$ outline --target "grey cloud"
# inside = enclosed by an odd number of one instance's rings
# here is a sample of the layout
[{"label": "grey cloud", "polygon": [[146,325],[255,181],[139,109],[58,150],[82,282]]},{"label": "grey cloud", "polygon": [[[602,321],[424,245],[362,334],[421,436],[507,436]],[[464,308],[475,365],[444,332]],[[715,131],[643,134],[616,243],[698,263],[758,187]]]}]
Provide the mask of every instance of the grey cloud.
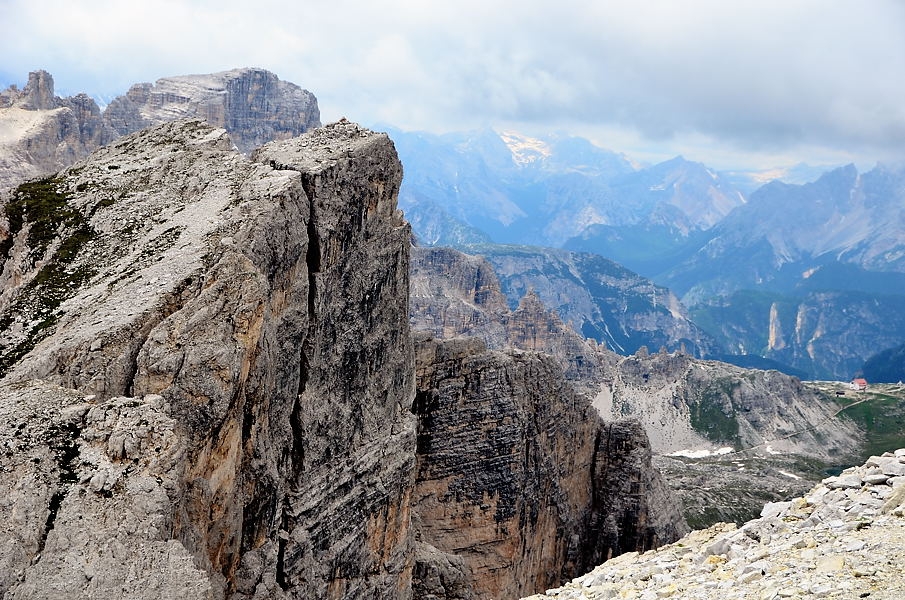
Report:
[{"label": "grey cloud", "polygon": [[827,2],[814,0],[585,2],[580,0],[435,3],[405,0],[364,3],[341,0],[287,4],[264,0],[252,4],[236,1],[99,3],[89,7],[59,0],[8,0],[0,11],[0,49],[6,73],[47,67],[63,90],[120,93],[131,82],[190,72],[206,72],[240,66],[261,66],[314,91],[326,116],[392,123],[406,129],[453,130],[503,122],[535,128],[569,125],[575,133],[610,128],[644,143],[679,146],[684,138],[710,138],[717,154],[723,146],[736,152],[786,152],[797,147],[881,157],[901,153],[905,139],[905,4],[892,0],[865,2]]}]

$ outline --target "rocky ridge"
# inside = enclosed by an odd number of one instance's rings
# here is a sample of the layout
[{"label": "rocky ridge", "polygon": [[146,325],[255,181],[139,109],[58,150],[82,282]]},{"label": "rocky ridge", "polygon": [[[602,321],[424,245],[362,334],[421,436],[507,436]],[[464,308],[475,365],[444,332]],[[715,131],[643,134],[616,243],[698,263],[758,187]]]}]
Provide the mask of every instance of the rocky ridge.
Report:
[{"label": "rocky ridge", "polygon": [[197,117],[228,131],[234,144],[245,153],[269,141],[294,137],[320,125],[317,102],[313,94],[262,69],[245,68],[204,75],[191,75],[159,79],[155,84],[147,83],[136,84],[124,95],[116,98],[102,111],[94,100],[85,94],[64,98],[54,96],[53,76],[42,70],[30,73],[28,83],[21,91],[15,85],[0,93],[0,193],[28,179],[51,173],[70,165],[122,135],[132,133],[148,126],[178,119]]},{"label": "rocky ridge", "polygon": [[[683,521],[651,465],[648,442],[638,425],[602,424],[587,399],[572,392],[555,360],[533,352],[502,353],[419,340],[417,376],[408,311],[410,229],[395,205],[402,170],[389,138],[343,121],[296,138],[267,144],[248,157],[238,154],[227,132],[198,120],[169,122],[123,137],[55,176],[20,185],[4,208],[0,231],[0,412],[0,523],[0,591],[5,598],[106,597],[252,600],[256,598],[470,598],[489,590],[517,596],[554,583],[616,552],[650,547],[681,534]],[[443,526],[444,520],[473,526],[465,531]],[[508,576],[504,565],[518,565],[518,582]],[[557,502],[547,506],[543,491],[551,491]]]},{"label": "rocky ridge", "polygon": [[389,138],[344,123],[265,148],[253,162],[236,153],[226,131],[190,121],[166,124],[124,138],[40,186],[19,188],[4,250],[4,376],[0,396],[9,413],[3,439],[4,521],[10,523],[2,548],[6,598],[56,597],[60,590],[77,597],[279,598],[284,597],[405,597],[410,595],[411,547],[406,506],[414,472],[415,420],[409,411],[415,388],[406,310],[409,229],[394,207],[402,172]]},{"label": "rocky ridge", "polygon": [[0,193],[24,180],[56,171],[86,156],[94,150],[119,136],[104,122],[101,111],[94,100],[84,94],[64,98],[54,97],[54,84],[50,74],[42,70],[30,73],[28,82],[21,91],[14,86],[0,92]]},{"label": "rocky ridge", "polygon": [[759,518],[737,527],[733,524],[718,524],[706,530],[694,531],[678,541],[651,552],[625,554],[603,564],[568,585],[529,597],[533,600],[559,599],[564,600],[621,598],[643,600],[666,598],[740,600],[775,600],[785,598],[899,598],[905,590],[905,581],[900,574],[905,552],[905,449],[870,458],[864,465],[847,469],[838,476],[827,478],[807,494],[790,501],[766,504]]},{"label": "rocky ridge", "polygon": [[316,99],[312,93],[292,83],[280,80],[275,74],[262,69],[243,68],[209,74],[190,75],[162,78],[153,83],[141,83],[133,85],[126,94],[111,101],[104,113],[104,120],[119,134],[130,133],[151,125],[178,119],[195,117],[204,119],[212,125],[226,129],[239,150],[246,153],[267,142],[295,137],[306,131],[320,126],[320,115]]},{"label": "rocky ridge", "polygon": [[699,448],[762,449],[775,453],[792,454],[833,461],[853,454],[858,444],[858,433],[853,423],[836,418],[836,414],[842,406],[811,389],[796,378],[774,371],[745,369],[721,362],[700,360],[681,353],[660,352],[652,354],[643,351],[619,360],[611,384],[603,386],[594,403],[606,418],[634,415],[644,424],[655,452],[663,454]]},{"label": "rocky ridge", "polygon": [[428,332],[439,340],[463,336],[479,338],[491,349],[514,348],[546,353],[558,360],[568,381],[578,389],[593,396],[605,378],[606,366],[614,363],[619,357],[593,340],[583,338],[561,320],[557,313],[547,308],[533,291],[529,291],[520,299],[516,308],[512,310],[501,290],[499,279],[492,265],[485,258],[464,254],[451,248],[412,247],[410,319],[413,329]]}]

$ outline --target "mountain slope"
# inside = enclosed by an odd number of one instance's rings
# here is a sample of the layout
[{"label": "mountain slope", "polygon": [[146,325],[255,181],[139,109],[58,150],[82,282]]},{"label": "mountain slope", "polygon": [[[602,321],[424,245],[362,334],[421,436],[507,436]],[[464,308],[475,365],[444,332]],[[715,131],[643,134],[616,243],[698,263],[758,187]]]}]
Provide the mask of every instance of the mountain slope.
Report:
[{"label": "mountain slope", "polygon": [[[542,139],[531,138],[512,132],[496,133],[490,129],[468,134],[448,134],[444,136],[393,131],[407,173],[401,194],[401,207],[418,222],[421,214],[439,208],[450,219],[481,231],[495,242],[547,245],[557,247],[594,225],[618,226],[672,223],[683,238],[691,232],[706,229],[744,199],[707,167],[678,158],[640,170],[622,156],[600,148],[581,138],[554,136]],[[431,241],[440,237],[416,231],[423,240]]]},{"label": "mountain slope", "polygon": [[197,117],[228,130],[234,143],[245,153],[270,140],[294,137],[320,124],[316,97],[292,83],[281,81],[267,70],[246,68],[204,75],[191,75],[160,79],[156,84],[145,83],[133,85],[127,94],[116,98],[102,112],[94,100],[83,94],[67,98],[55,97],[52,76],[45,71],[32,72],[23,91],[12,87],[0,93],[0,192],[27,179],[50,173],[70,165],[120,136],[152,125],[183,118]]}]

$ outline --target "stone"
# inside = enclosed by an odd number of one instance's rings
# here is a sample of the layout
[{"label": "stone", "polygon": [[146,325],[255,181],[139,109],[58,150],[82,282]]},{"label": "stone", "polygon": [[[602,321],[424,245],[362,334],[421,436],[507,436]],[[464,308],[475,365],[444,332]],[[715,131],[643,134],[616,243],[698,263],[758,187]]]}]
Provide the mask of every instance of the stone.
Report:
[{"label": "stone", "polygon": [[182,118],[203,118],[210,124],[227,130],[239,151],[247,153],[269,141],[293,138],[320,125],[320,115],[315,95],[294,84],[280,80],[274,73],[261,69],[244,68],[203,75],[176,76],[159,79],[153,84],[143,83],[133,85],[126,94],[111,101],[104,113],[104,122],[121,135],[134,132],[147,126]]},{"label": "stone", "polygon": [[403,172],[391,139],[345,120],[258,148],[249,157],[239,153],[227,131],[196,119],[162,123],[117,139],[66,170],[19,186],[4,207],[9,230],[0,257],[0,561],[0,594],[5,598],[66,597],[260,600],[266,598],[477,598],[494,589],[512,596],[551,586],[621,552],[651,549],[685,532],[684,520],[651,462],[651,448],[637,421],[602,422],[588,399],[571,388],[556,358],[530,350],[488,350],[478,339],[431,341],[418,336],[417,354],[408,316],[410,228],[395,204]]},{"label": "stone", "polygon": [[761,517],[779,517],[792,506],[792,502],[777,502],[766,504],[761,512]]},{"label": "stone", "polygon": [[[818,518],[808,525],[796,519],[778,520],[770,506],[764,512],[771,515],[752,520],[739,528],[718,526],[692,532],[675,543],[643,554],[621,557],[618,565],[604,563],[592,571],[596,581],[607,579],[615,571],[641,574],[671,558],[675,549],[681,548],[698,559],[680,563],[678,568],[670,572],[670,584],[681,590],[681,598],[689,600],[814,597],[819,598],[898,597],[905,593],[905,583],[896,567],[905,557],[905,513],[878,515],[868,521],[846,509],[874,501],[874,486],[867,484],[857,489],[842,488],[828,489],[836,478],[816,487],[804,498],[791,500],[792,506],[806,502],[815,510],[811,518],[830,514],[833,518]],[[623,591],[621,597],[639,597],[659,590],[657,579],[637,577],[632,592]],[[846,470],[841,476],[865,478],[876,465],[864,465]],[[574,587],[568,585],[551,591],[536,600],[567,596]],[[729,560],[722,555],[707,553],[722,549],[731,546]],[[777,521],[784,524],[784,529],[776,529]],[[882,483],[880,489],[892,489]]]},{"label": "stone", "polygon": [[[25,282],[4,281],[1,317],[24,325],[0,339],[4,375],[0,405],[15,411],[8,421],[30,423],[38,437],[56,435],[60,440],[43,452],[39,463],[4,462],[4,489],[15,490],[18,477],[38,474],[46,484],[27,493],[3,493],[18,503],[29,502],[35,521],[5,532],[2,561],[15,576],[0,582],[7,598],[37,597],[52,590],[103,597],[221,598],[241,588],[245,597],[326,596],[329,588],[336,597],[410,597],[413,554],[408,505],[415,467],[414,366],[407,311],[409,229],[394,206],[402,171],[388,137],[343,123],[309,136],[306,154],[275,145],[266,159],[254,163],[235,152],[226,133],[197,121],[167,123],[120,140],[47,183],[47,189],[83,217],[66,216],[86,232],[62,259],[54,242],[11,257]],[[81,280],[46,281],[34,291],[26,285],[42,262],[85,273]],[[36,310],[54,312],[57,307],[37,302],[46,295],[68,308],[37,336],[30,328]],[[62,221],[47,233],[65,240],[74,227]],[[26,245],[31,216],[13,234]],[[24,360],[14,360],[10,350],[25,347]],[[93,406],[59,412],[62,403]],[[28,412],[27,406],[47,406],[48,414]],[[113,539],[119,558],[106,557]],[[235,246],[218,244],[221,237],[233,237]],[[268,164],[280,156],[281,170]],[[1,439],[16,439],[11,429]]]},{"label": "stone", "polygon": [[[418,470],[413,498],[413,526],[418,537],[428,540],[441,551],[463,557],[476,598],[517,597],[575,576],[608,557],[631,551],[643,551],[670,541],[685,531],[677,507],[669,498],[665,486],[650,466],[650,449],[640,425],[631,421],[604,423],[587,400],[568,387],[559,364],[549,355],[516,350],[491,351],[473,337],[439,341],[422,334],[416,338],[417,391],[413,410],[419,419]],[[663,565],[637,575],[649,579],[664,571]]]}]

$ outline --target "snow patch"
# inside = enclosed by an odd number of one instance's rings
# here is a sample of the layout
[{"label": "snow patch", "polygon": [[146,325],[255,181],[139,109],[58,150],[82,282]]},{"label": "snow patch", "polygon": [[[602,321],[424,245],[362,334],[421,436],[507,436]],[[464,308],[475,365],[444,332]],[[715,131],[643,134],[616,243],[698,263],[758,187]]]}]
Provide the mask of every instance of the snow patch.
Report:
[{"label": "snow patch", "polygon": [[802,478],[801,477],[794,474],[782,470],[778,470],[779,473],[787,477],[791,478],[795,480],[799,480]]},{"label": "snow patch", "polygon": [[666,456],[682,457],[696,459],[728,454],[734,451],[732,447],[722,447],[715,450],[707,449],[694,450],[686,449],[680,450],[667,454]]},{"label": "snow patch", "polygon": [[502,132],[498,135],[507,146],[512,154],[514,161],[520,166],[524,166],[552,156],[552,151],[549,145],[545,142],[535,138],[531,138],[511,131],[509,132]]}]

